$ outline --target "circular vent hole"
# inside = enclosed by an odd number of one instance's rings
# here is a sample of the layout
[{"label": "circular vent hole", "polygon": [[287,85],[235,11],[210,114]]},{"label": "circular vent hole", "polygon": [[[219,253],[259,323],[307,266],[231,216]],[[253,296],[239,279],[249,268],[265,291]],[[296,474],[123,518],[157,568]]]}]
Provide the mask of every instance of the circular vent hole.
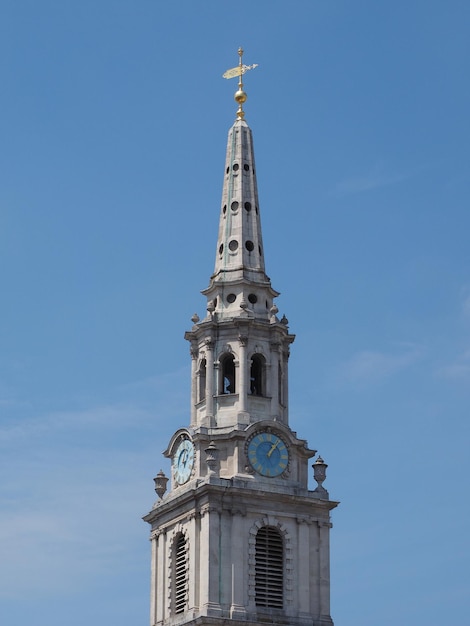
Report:
[{"label": "circular vent hole", "polygon": [[246,241],[245,246],[247,250],[251,252],[252,251],[254,250],[254,245],[252,241]]},{"label": "circular vent hole", "polygon": [[232,293],[227,296],[227,302],[230,303],[234,303],[236,299],[236,295]]},{"label": "circular vent hole", "polygon": [[227,209],[227,205],[224,205],[223,208],[223,213],[225,216]]},{"label": "circular vent hole", "polygon": [[249,202],[245,202],[244,207],[247,212],[250,212],[252,208],[251,203]]},{"label": "circular vent hole", "polygon": [[249,171],[249,165],[245,163],[244,165],[244,169],[245,171]]},{"label": "circular vent hole", "polygon": [[248,297],[248,299],[251,304],[255,304],[256,303],[258,299],[256,295],[254,294],[249,294]]},{"label": "circular vent hole", "polygon": [[224,244],[220,244],[219,249],[219,254],[222,255],[224,246],[222,245]]},{"label": "circular vent hole", "polygon": [[238,201],[234,201],[233,203],[232,201],[231,207],[232,211],[234,211],[238,210],[239,205]]},{"label": "circular vent hole", "polygon": [[238,246],[238,242],[235,240],[231,240],[229,243],[229,248],[232,252],[237,250]]},{"label": "circular vent hole", "polygon": [[238,171],[239,167],[239,164],[237,163],[236,162],[233,166],[233,170],[236,171]]}]

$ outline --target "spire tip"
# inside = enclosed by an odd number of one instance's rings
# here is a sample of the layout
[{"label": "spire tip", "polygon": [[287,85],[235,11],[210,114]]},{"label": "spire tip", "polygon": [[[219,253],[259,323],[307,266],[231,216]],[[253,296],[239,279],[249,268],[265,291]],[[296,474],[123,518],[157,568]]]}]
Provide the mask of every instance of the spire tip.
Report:
[{"label": "spire tip", "polygon": [[226,71],[222,76],[227,79],[239,76],[238,89],[234,96],[235,101],[238,102],[237,119],[244,119],[245,113],[243,110],[243,105],[247,99],[247,95],[243,88],[242,76],[249,70],[258,66],[258,64],[254,64],[250,66],[243,64],[243,48],[239,47],[238,51],[239,59],[239,65]]}]

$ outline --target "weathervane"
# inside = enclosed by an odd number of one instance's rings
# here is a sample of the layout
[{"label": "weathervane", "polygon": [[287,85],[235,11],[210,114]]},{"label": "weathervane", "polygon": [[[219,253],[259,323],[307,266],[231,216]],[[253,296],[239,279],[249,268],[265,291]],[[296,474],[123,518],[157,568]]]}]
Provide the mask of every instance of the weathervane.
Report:
[{"label": "weathervane", "polygon": [[242,76],[249,70],[253,69],[258,66],[258,64],[248,65],[244,65],[242,60],[243,54],[243,50],[240,46],[238,50],[238,54],[240,58],[238,66],[228,70],[223,74],[223,78],[229,79],[238,76],[239,78],[238,85],[238,89],[234,96],[235,101],[238,103],[237,118],[239,119],[243,119],[245,115],[243,109],[243,105],[247,98],[247,94],[243,90]]}]

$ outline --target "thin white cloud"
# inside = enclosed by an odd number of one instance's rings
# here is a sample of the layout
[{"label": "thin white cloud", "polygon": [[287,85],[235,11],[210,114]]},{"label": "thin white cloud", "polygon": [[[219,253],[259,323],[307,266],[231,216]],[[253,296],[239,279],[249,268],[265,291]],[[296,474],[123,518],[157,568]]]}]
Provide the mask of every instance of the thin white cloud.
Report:
[{"label": "thin white cloud", "polygon": [[470,319],[470,286],[466,285],[467,286],[462,287],[461,291],[462,305],[462,314],[466,319]]},{"label": "thin white cloud", "polygon": [[455,359],[455,361],[441,367],[437,372],[439,377],[458,381],[470,381],[470,349],[464,352]]},{"label": "thin white cloud", "polygon": [[382,381],[411,366],[422,356],[422,349],[416,345],[402,344],[399,349],[392,352],[385,352],[370,350],[363,350],[355,354],[338,368],[338,377],[341,381],[361,386],[372,384]]},{"label": "thin white cloud", "polygon": [[337,183],[333,194],[340,196],[360,193],[387,186],[400,182],[408,178],[410,174],[399,174],[381,171],[381,168],[376,168],[370,172],[363,175],[348,177]]},{"label": "thin white cloud", "polygon": [[175,371],[153,376],[126,384],[122,386],[122,390],[138,390],[145,389],[160,390],[165,389],[173,385],[173,387],[177,381],[179,387],[181,387],[181,381],[183,381],[183,385],[185,392],[189,389],[190,379],[190,367],[184,367]]},{"label": "thin white cloud", "polygon": [[141,426],[160,419],[182,415],[188,407],[189,372],[178,371],[152,377],[124,385],[114,393],[122,399],[112,403],[90,406],[83,409],[64,411],[54,411],[37,415],[31,403],[14,403],[15,408],[22,406],[28,409],[27,416],[19,419],[15,416],[9,420],[6,416],[0,423],[0,444],[11,442],[16,439],[26,439],[43,436],[47,434],[73,431],[82,433],[105,430],[109,432],[122,430],[137,424]]},{"label": "thin white cloud", "polygon": [[[0,571],[0,595],[4,597],[20,596],[25,592],[54,594],[90,584],[106,571],[111,571],[113,566],[126,560],[132,547],[132,541],[122,541],[122,536],[129,535],[131,529],[139,524],[138,513],[152,506],[152,489],[149,483],[147,505],[142,501],[143,483],[136,472],[129,471],[132,461],[127,455],[118,455],[112,466],[114,477],[107,475],[105,480],[98,464],[92,467],[96,472],[95,477],[83,477],[80,473],[64,472],[60,466],[52,466],[39,477],[32,475],[29,480],[48,480],[49,486],[44,489],[38,484],[39,497],[29,501],[16,502],[9,510],[1,512],[0,531],[0,552],[3,566]],[[125,476],[123,471],[119,472],[118,464],[126,468],[130,475]],[[146,532],[143,526],[142,535]]]},{"label": "thin white cloud", "polygon": [[[156,497],[153,491],[152,477],[160,468],[159,452],[166,446],[156,429],[150,438],[148,429],[141,429],[137,422],[134,427],[128,426],[112,444],[94,445],[92,430],[76,440],[76,431],[71,431],[69,439],[54,445],[45,437],[22,441],[12,451],[0,468],[0,597],[20,597],[24,593],[55,594],[90,586],[105,572],[112,575],[113,569],[131,560],[136,540],[146,541],[146,530],[139,517],[151,508]],[[135,451],[129,450],[129,439],[135,442]]]},{"label": "thin white cloud", "polygon": [[42,415],[13,420],[9,422],[5,420],[0,426],[0,444],[11,443],[15,440],[29,440],[33,438],[42,437],[51,433],[79,431],[95,431],[105,428],[112,430],[124,428],[132,422],[139,420],[150,419],[148,412],[134,406],[110,406],[94,407],[76,411],[58,411]]}]

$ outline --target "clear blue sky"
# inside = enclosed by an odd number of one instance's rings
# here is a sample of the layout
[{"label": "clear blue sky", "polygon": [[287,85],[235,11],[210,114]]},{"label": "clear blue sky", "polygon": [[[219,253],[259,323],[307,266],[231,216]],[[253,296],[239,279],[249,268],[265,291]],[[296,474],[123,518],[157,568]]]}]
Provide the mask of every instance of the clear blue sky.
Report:
[{"label": "clear blue sky", "polygon": [[227,132],[235,117],[234,82],[221,79],[222,72],[237,64],[237,47],[244,46],[246,62],[260,65],[245,77],[247,120],[254,134],[267,269],[296,339],[290,362],[291,425],[329,463],[327,487],[341,505],[334,513],[332,536],[332,612],[336,626],[437,626],[469,623],[470,216],[470,6],[467,0],[364,1],[332,0],[279,1],[3,0],[0,6],[0,286],[0,622],[6,626],[128,626],[148,626],[149,558],[148,527],[140,520],[155,500],[152,477],[168,463],[160,456],[175,428],[189,424],[189,351],[183,335],[194,312],[204,314],[203,290],[213,269]]}]

